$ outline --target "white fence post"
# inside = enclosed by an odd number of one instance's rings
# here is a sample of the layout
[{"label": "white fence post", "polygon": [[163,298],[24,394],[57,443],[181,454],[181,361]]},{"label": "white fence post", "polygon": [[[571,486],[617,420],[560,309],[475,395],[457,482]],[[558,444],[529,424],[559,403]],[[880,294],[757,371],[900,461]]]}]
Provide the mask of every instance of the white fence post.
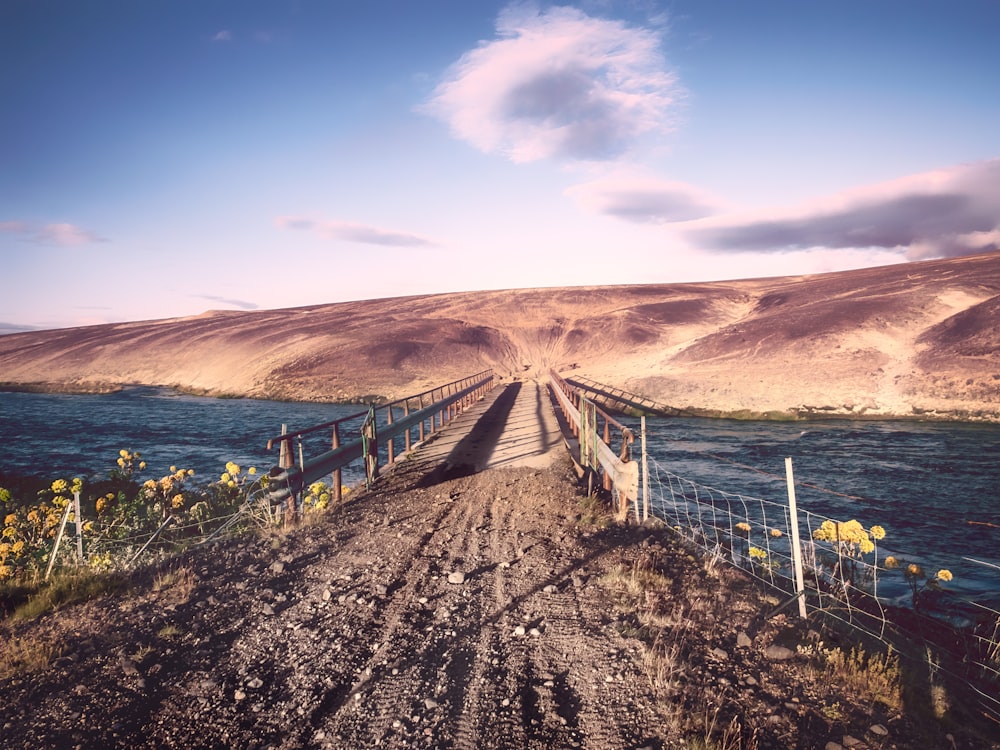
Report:
[{"label": "white fence post", "polygon": [[649,519],[648,476],[648,469],[646,439],[646,420],[645,415],[641,415],[641,443],[642,465],[642,486],[643,508],[643,522]]},{"label": "white fence post", "polygon": [[84,560],[83,533],[83,524],[80,506],[80,491],[74,491],[74,511],[76,530],[76,542],[78,559],[81,564]]},{"label": "white fence post", "polygon": [[792,461],[791,457],[786,457],[785,463],[790,515],[790,528],[792,544],[792,556],[795,578],[796,591],[800,618],[804,619],[807,617],[801,552],[794,480]]},{"label": "white fence post", "polygon": [[54,564],[61,542],[70,513],[73,506],[68,502],[61,520],[58,532],[56,536],[50,556],[44,580],[48,580],[52,571]]}]

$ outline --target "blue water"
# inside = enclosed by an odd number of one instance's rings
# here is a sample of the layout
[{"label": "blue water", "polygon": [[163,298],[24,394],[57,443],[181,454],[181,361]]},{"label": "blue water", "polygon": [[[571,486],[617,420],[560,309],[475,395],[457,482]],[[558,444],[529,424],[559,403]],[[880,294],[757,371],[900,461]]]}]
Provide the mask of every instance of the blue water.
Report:
[{"label": "blue water", "polygon": [[[882,555],[894,553],[934,571],[946,567],[957,576],[948,589],[966,593],[1000,592],[1000,426],[938,423],[825,421],[809,423],[782,423],[684,419],[647,419],[648,452],[663,468],[683,478],[721,490],[788,504],[784,458],[792,457],[798,509],[840,520],[857,519],[865,526],[882,525],[888,533],[880,548]],[[965,558],[972,558],[999,567],[977,564]]]},{"label": "blue water", "polygon": [[[0,436],[5,446],[0,458],[0,471],[41,477],[104,476],[114,467],[121,448],[140,452],[147,465],[144,477],[158,478],[168,473],[170,466],[195,470],[195,476],[213,482],[225,469],[226,461],[265,470],[277,463],[277,451],[267,451],[267,439],[279,435],[283,424],[294,430],[358,413],[366,407],[354,405],[312,404],[241,399],[214,399],[184,395],[168,389],[135,386],[111,395],[77,395],[0,393]],[[329,448],[329,434],[314,437],[304,446],[307,457]]]},{"label": "blue water", "polygon": [[[1000,592],[1000,570],[970,562],[965,557],[1000,565],[1000,426],[904,422],[849,422],[781,423],[694,419],[647,419],[649,454],[666,469],[684,478],[722,490],[786,503],[784,458],[793,458],[799,508],[843,520],[855,517],[867,527],[878,523],[886,528],[885,551],[899,553],[932,569],[949,568],[957,576],[950,589]],[[122,448],[141,452],[148,465],[144,478],[160,478],[172,465],[192,469],[207,482],[215,479],[230,461],[264,470],[277,463],[276,451],[266,451],[267,439],[280,433],[282,423],[294,430],[361,412],[364,407],[186,396],[166,389],[139,387],[106,396],[0,393],[0,472],[46,477],[107,476]],[[307,457],[329,448],[329,434],[312,437],[304,446]],[[360,466],[344,475],[348,484],[358,481],[363,475]],[[816,485],[830,491],[815,490],[800,483]]]}]

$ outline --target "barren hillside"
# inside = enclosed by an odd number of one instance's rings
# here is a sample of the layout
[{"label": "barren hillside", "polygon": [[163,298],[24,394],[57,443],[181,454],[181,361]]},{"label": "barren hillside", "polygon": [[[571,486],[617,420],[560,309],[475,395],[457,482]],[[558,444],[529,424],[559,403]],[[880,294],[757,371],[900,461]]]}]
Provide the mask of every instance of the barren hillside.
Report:
[{"label": "barren hillside", "polygon": [[196,317],[0,335],[0,381],[10,386],[62,390],[99,390],[134,383],[164,385],[205,393],[302,400],[345,401],[374,396],[395,397],[490,366],[504,375],[542,375],[550,368],[588,376],[676,406],[718,413],[928,417],[1000,421],[1000,254],[991,254],[822,275],[709,283],[513,290],[417,296],[253,312],[211,312]]}]

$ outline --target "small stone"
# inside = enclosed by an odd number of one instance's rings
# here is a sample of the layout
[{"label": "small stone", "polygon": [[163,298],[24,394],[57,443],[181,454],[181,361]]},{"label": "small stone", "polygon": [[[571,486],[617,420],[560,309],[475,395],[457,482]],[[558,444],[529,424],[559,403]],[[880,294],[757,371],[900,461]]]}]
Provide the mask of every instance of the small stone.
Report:
[{"label": "small stone", "polygon": [[251,679],[246,683],[248,688],[253,689],[258,689],[263,686],[263,681],[259,678],[256,677]]},{"label": "small stone", "polygon": [[737,647],[744,648],[748,648],[752,646],[752,640],[745,631],[740,631],[737,636]]},{"label": "small stone", "polygon": [[525,627],[522,625],[518,625],[514,630],[514,636],[524,636],[527,632]]},{"label": "small stone", "polygon": [[873,734],[882,737],[888,736],[889,732],[887,728],[880,724],[876,724],[871,726],[869,731]]},{"label": "small stone", "polygon": [[419,604],[427,604],[428,600],[427,597],[421,597],[417,600]]},{"label": "small stone", "polygon": [[375,587],[376,596],[383,597],[387,595],[388,591],[387,586],[378,583]]},{"label": "small stone", "polygon": [[754,686],[758,685],[758,681],[752,676],[747,676],[745,680],[746,684],[750,686]]},{"label": "small stone", "polygon": [[712,649],[710,653],[717,658],[724,661],[728,659],[729,655],[726,651],[717,647]]},{"label": "small stone", "polygon": [[842,745],[834,741],[828,741],[825,746],[824,750],[844,750]]},{"label": "small stone", "polygon": [[280,561],[275,561],[271,566],[271,571],[275,574],[280,574],[284,572],[285,567],[285,563]]},{"label": "small stone", "polygon": [[531,628],[528,632],[530,636],[537,637],[541,635],[541,631],[537,628]]},{"label": "small stone", "polygon": [[558,588],[554,585],[550,584],[543,587],[543,592],[547,594],[553,594],[558,592]]},{"label": "small stone", "polygon": [[551,688],[555,686],[555,684],[553,680],[549,679],[550,680],[546,680],[543,684],[544,687]]},{"label": "small stone", "polygon": [[237,701],[241,701],[245,699],[247,695],[244,691],[237,689],[234,694],[234,699]]},{"label": "small stone", "polygon": [[765,658],[774,661],[782,661],[791,659],[795,656],[795,652],[786,647],[775,645],[772,644],[765,649],[764,654]]},{"label": "small stone", "polygon": [[332,593],[330,589],[324,589],[322,596],[322,601],[326,602],[330,601],[332,597]]},{"label": "small stone", "polygon": [[274,610],[272,606],[267,603],[262,604],[262,610],[263,614],[269,616],[274,615]]},{"label": "small stone", "polygon": [[424,701],[425,708],[429,710],[433,710],[439,706],[438,702],[432,698],[426,698]]},{"label": "small stone", "polygon": [[465,582],[465,573],[460,571],[457,571],[449,573],[448,578],[448,584],[460,585]]},{"label": "small stone", "polygon": [[857,746],[862,744],[862,740],[861,740],[850,735],[845,735],[842,740],[841,744],[846,748],[853,748]]},{"label": "small stone", "polygon": [[511,702],[509,698],[506,698],[501,701],[501,705],[505,707],[509,706]]}]

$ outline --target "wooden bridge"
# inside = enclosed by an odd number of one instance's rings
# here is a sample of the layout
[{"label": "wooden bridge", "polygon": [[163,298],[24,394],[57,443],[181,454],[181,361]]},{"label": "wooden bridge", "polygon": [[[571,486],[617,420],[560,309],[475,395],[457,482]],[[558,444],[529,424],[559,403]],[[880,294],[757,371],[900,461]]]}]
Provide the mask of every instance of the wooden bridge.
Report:
[{"label": "wooden bridge", "polygon": [[675,407],[663,404],[649,398],[608,385],[600,383],[588,378],[579,376],[565,378],[566,383],[580,390],[592,399],[610,411],[635,416],[643,415],[673,417],[694,416],[691,412]]},{"label": "wooden bridge", "polygon": [[[599,481],[605,489],[635,500],[637,471],[629,456],[632,433],[576,388],[552,373],[549,384],[524,379],[500,384],[492,371],[486,371],[386,405],[371,405],[367,412],[274,436],[268,442],[268,448],[279,452],[277,465],[269,471],[269,491],[272,502],[285,507],[285,513],[294,518],[300,510],[302,494],[310,484],[332,474],[335,502],[340,500],[341,469],[363,459],[368,485],[377,480],[381,469],[388,468],[402,458],[421,463],[429,481],[455,478],[494,468],[518,466],[543,467],[569,452],[581,473]],[[327,435],[329,449],[309,457],[305,454],[303,438]]]}]

